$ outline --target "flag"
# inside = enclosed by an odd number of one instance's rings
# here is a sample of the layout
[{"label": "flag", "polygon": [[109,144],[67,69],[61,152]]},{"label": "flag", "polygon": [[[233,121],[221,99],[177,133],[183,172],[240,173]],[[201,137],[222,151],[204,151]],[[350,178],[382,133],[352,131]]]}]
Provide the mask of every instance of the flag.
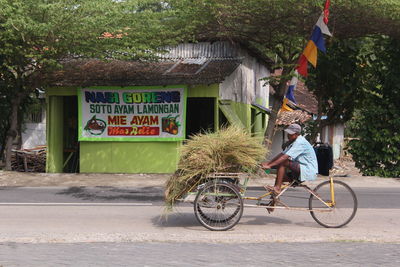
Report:
[{"label": "flag", "polygon": [[330,0],[326,0],[323,13],[324,15],[324,16],[323,20],[325,24],[329,24],[328,23],[329,12]]},{"label": "flag", "polygon": [[308,73],[307,68],[307,62],[310,62],[316,68],[317,60],[318,50],[323,51],[321,52],[326,53],[325,41],[323,34],[327,35],[332,36],[325,22],[324,23],[325,15],[324,11],[320,16],[318,20],[313,29],[312,35],[303,52],[298,62],[297,70],[300,75],[307,77]]},{"label": "flag", "polygon": [[332,36],[327,26],[329,14],[330,0],[325,1],[324,9],[313,29],[310,40],[309,40],[298,61],[295,74],[292,78],[290,84],[288,88],[282,105],[281,110],[294,111],[287,105],[289,100],[296,104],[294,96],[294,91],[296,87],[298,80],[298,74],[304,77],[308,77],[308,62],[310,62],[315,68],[317,64],[318,49],[319,50],[326,54],[326,49],[325,44],[324,35]]},{"label": "flag", "polygon": [[324,14],[322,14],[319,18],[316,24],[316,26],[318,26],[323,34],[330,36],[332,36],[332,35],[329,30],[327,25],[324,21]]},{"label": "flag", "polygon": [[281,111],[292,111],[294,110],[287,105],[289,101],[286,97],[283,99],[283,105],[282,103]]},{"label": "flag", "polygon": [[331,35],[326,25],[326,24],[323,23],[323,20],[322,15],[321,15],[315,26],[312,34],[311,39],[316,46],[317,46],[319,50],[325,53],[326,53],[325,42],[323,34],[326,34]]},{"label": "flag", "polygon": [[308,71],[307,66],[308,68],[307,62],[307,58],[302,54],[299,59],[297,69],[296,69],[298,73],[304,77],[307,77],[308,75]]},{"label": "flag", "polygon": [[297,85],[298,79],[297,75],[297,71],[296,71],[294,76],[292,77],[291,81],[287,90],[287,92],[285,96],[286,98],[294,103],[296,103],[296,101],[294,95],[294,91]]},{"label": "flag", "polygon": [[307,44],[306,48],[304,49],[303,54],[306,58],[314,67],[316,67],[317,61],[317,47],[313,41],[311,39]]}]

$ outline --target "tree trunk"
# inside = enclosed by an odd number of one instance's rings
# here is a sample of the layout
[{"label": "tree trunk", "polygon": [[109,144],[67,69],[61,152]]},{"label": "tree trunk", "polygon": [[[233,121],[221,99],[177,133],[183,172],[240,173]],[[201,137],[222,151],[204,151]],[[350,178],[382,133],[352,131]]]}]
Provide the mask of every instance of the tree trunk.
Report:
[{"label": "tree trunk", "polygon": [[281,75],[282,77],[279,83],[279,84],[275,90],[276,91],[274,97],[275,97],[272,108],[271,113],[271,115],[269,116],[267,128],[264,135],[264,143],[268,151],[270,151],[272,145],[272,141],[275,134],[275,127],[278,114],[279,111],[282,106],[283,100],[287,87],[287,81],[289,80],[287,75],[290,73],[290,69],[284,68]]},{"label": "tree trunk", "polygon": [[[3,161],[4,163],[5,157],[5,148],[6,138],[4,138],[6,137],[2,138],[1,142],[0,155],[0,161]],[[8,124],[6,127],[7,131],[4,132],[7,132],[8,130]]]},{"label": "tree trunk", "polygon": [[9,129],[7,132],[5,146],[5,170],[10,171],[12,170],[11,164],[12,150],[14,140],[18,133],[18,112],[20,105],[22,101],[23,95],[21,92],[18,92],[11,101],[11,110],[9,120]]}]

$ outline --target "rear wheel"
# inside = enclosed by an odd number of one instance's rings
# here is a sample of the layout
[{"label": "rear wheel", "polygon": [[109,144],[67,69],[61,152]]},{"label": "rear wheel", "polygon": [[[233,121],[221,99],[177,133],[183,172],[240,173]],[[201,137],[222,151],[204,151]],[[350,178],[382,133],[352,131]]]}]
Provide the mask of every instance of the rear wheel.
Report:
[{"label": "rear wheel", "polygon": [[333,183],[334,201],[332,201],[331,185],[330,181],[325,181],[318,185],[314,190],[319,199],[311,193],[309,200],[309,207],[311,215],[316,222],[321,225],[328,228],[339,228],[349,223],[354,217],[356,213],[358,204],[356,196],[353,190],[346,184],[340,181],[334,181]]},{"label": "rear wheel", "polygon": [[194,202],[194,209],[195,215],[199,222],[205,227],[210,230],[219,231],[227,230],[235,226],[239,221],[243,212],[243,201],[241,195],[234,185],[221,181],[211,181],[204,186],[198,193]]}]

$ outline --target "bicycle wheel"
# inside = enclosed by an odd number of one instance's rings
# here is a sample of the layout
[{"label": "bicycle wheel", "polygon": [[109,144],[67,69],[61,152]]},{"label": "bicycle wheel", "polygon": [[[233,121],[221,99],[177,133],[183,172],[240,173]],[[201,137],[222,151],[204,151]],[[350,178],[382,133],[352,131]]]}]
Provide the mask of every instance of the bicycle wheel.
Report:
[{"label": "bicycle wheel", "polygon": [[205,227],[210,230],[217,231],[222,231],[230,229],[238,223],[243,213],[243,201],[241,196],[235,186],[227,182],[215,181],[211,181],[204,186],[198,193],[194,202],[194,210],[197,220]]},{"label": "bicycle wheel", "polygon": [[318,185],[314,190],[317,196],[323,200],[322,201],[312,194],[310,195],[309,204],[310,214],[317,223],[328,228],[339,228],[349,223],[354,217],[356,213],[358,204],[356,196],[353,190],[346,184],[340,181],[333,181],[334,189],[334,202],[332,202],[330,181],[325,181]]}]

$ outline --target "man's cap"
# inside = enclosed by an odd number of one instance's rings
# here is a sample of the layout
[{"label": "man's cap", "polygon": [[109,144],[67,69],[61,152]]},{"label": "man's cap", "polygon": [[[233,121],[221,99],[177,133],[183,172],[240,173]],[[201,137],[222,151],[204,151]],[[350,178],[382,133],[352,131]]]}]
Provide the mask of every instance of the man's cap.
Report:
[{"label": "man's cap", "polygon": [[289,134],[301,133],[301,126],[297,124],[292,124],[288,126],[284,131]]}]

